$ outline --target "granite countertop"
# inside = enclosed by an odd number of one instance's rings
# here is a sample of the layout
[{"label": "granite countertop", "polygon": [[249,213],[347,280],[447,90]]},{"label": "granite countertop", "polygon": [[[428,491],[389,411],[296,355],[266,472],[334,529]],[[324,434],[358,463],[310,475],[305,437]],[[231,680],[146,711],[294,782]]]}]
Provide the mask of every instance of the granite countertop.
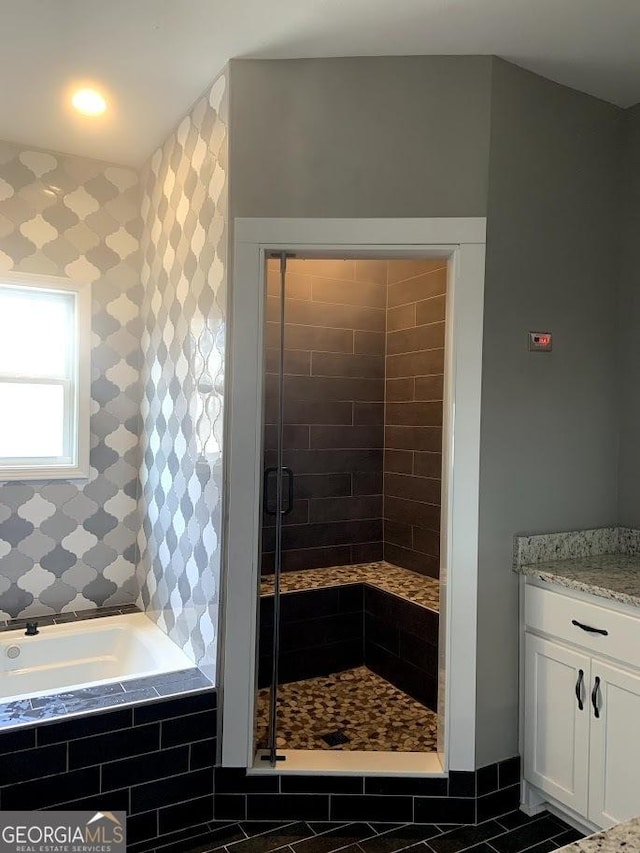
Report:
[{"label": "granite countertop", "polygon": [[[439,611],[440,585],[438,580],[383,561],[376,562],[287,572],[281,574],[281,593],[296,592],[359,583],[365,583],[437,612]],[[274,584],[273,575],[266,575],[261,578],[260,596],[272,595]]]},{"label": "granite countertop", "polygon": [[618,853],[623,850],[627,853],[640,853],[640,818],[636,818],[630,821],[619,824],[611,829],[599,832],[560,848],[556,853],[563,851],[570,853]]},{"label": "granite countertop", "polygon": [[535,562],[516,566],[515,571],[524,575],[538,578],[543,581],[640,608],[640,557],[622,554],[602,554],[565,559]]}]

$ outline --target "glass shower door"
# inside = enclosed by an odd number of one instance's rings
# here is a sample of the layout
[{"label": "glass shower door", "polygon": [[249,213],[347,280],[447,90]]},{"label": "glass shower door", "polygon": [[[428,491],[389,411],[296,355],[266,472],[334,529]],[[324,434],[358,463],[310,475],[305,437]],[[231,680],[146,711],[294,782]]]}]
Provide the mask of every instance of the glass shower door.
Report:
[{"label": "glass shower door", "polygon": [[268,301],[265,358],[265,376],[269,405],[265,405],[264,443],[263,528],[262,571],[269,571],[273,596],[272,603],[261,600],[261,618],[266,620],[267,633],[261,625],[261,636],[269,645],[267,661],[270,666],[264,667],[265,656],[261,648],[263,668],[268,670],[268,684],[269,692],[267,714],[266,751],[262,758],[273,766],[285,757],[277,755],[277,725],[279,674],[282,549],[282,535],[284,519],[293,509],[294,476],[290,468],[284,465],[284,412],[285,390],[284,386],[286,279],[286,252],[269,255],[278,262],[277,271],[272,267],[267,270],[267,297]]}]

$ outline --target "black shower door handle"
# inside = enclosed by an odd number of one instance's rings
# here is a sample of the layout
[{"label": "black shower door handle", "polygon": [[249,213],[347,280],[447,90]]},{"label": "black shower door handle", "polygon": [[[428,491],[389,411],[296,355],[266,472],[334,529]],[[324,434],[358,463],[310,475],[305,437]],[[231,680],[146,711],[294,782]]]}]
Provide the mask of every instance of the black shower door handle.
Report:
[{"label": "black shower door handle", "polygon": [[283,466],[282,469],[283,474],[286,474],[288,479],[288,500],[287,507],[282,512],[283,515],[287,515],[293,510],[294,494],[294,475],[292,470],[288,466]]},{"label": "black shower door handle", "polygon": [[[271,508],[269,503],[270,491],[270,484],[272,475],[277,474],[278,470],[277,466],[265,468],[263,489],[264,499],[264,510],[267,515],[273,516],[277,516],[277,507]],[[283,466],[281,470],[284,476],[286,474],[288,483],[287,496],[287,507],[281,510],[281,515],[287,515],[293,510],[294,490],[294,475],[292,471],[289,467]]]}]

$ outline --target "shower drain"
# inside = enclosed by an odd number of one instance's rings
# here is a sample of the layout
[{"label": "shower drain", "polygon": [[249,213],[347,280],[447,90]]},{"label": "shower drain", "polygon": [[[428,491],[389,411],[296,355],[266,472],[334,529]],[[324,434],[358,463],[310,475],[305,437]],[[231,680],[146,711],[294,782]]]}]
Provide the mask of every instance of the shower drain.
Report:
[{"label": "shower drain", "polygon": [[335,731],[320,736],[321,738],[328,746],[333,747],[343,745],[350,742],[350,738],[341,731]]},{"label": "shower drain", "polygon": [[7,650],[6,654],[9,659],[15,659],[19,656],[21,652],[20,647],[16,646],[10,646]]}]

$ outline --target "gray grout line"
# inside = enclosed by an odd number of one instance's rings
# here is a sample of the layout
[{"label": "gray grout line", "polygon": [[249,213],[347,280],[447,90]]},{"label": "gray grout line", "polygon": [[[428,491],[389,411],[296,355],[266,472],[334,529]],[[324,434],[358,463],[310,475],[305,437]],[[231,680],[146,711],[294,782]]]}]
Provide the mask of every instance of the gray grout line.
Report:
[{"label": "gray grout line", "polygon": [[[162,844],[152,850],[148,851],[148,853],[162,853],[162,851],[166,849],[166,847],[170,845],[174,845],[179,842],[175,841],[177,840],[171,841],[169,838],[166,843],[167,844]],[[181,840],[186,844],[187,844],[197,838],[200,833],[196,831],[193,835]],[[224,850],[224,847],[219,847],[216,849]],[[212,851],[217,848],[211,847],[210,850]],[[208,827],[207,823],[201,825]],[[157,808],[156,812],[160,811]],[[141,843],[144,843],[144,838]],[[158,840],[162,840],[161,838]]]},{"label": "gray grout line", "polygon": [[[414,839],[399,847],[394,849],[393,853],[401,853],[399,852],[405,850],[408,848],[421,843],[428,844],[428,840],[432,839]],[[376,837],[381,837],[388,833],[379,833]],[[435,835],[430,838],[440,837],[437,835]],[[440,832],[439,834],[441,835],[444,833]],[[402,824],[404,826],[407,824]],[[410,826],[413,824],[408,824]],[[393,830],[388,831],[392,832]]]},{"label": "gray grout line", "polygon": [[[491,839],[499,838],[512,833],[524,827],[530,826],[538,822],[540,818],[554,817],[547,812],[539,815],[527,823],[509,830],[505,830],[505,832]],[[563,829],[559,832],[546,838],[540,839],[526,847],[518,850],[518,853],[524,853],[536,846],[547,841],[551,841],[555,844],[555,838],[559,837],[567,829]],[[488,846],[497,853],[499,852],[490,841],[487,841]],[[463,851],[459,851],[459,853],[463,853]]]},{"label": "gray grout line", "polygon": [[[247,819],[242,821],[238,821],[238,825],[247,837],[230,843],[225,847],[233,848],[238,844],[244,843],[245,840],[255,838],[261,837],[277,830],[286,828],[286,827],[294,825],[297,821],[291,821],[280,824],[276,821],[276,826],[262,832],[250,835],[249,836],[241,825],[241,823],[248,823]],[[273,849],[279,849],[278,847]]]},{"label": "gray grout line", "polygon": [[[554,817],[549,812],[545,811],[532,817],[524,823],[510,828],[504,827],[505,832],[512,832],[522,827],[531,825],[542,819],[549,817]],[[496,817],[492,819],[499,823],[502,827],[503,825],[500,821],[501,818],[513,813],[513,809]],[[519,809],[515,810],[519,812]]]},{"label": "gray grout line", "polygon": [[[550,837],[548,840],[552,841],[557,844],[556,839],[561,835],[567,831],[567,829],[563,829],[558,833]],[[569,826],[569,829],[573,829],[573,827]]]},{"label": "gray grout line", "polygon": [[377,837],[380,833],[377,833],[373,828],[370,823],[365,821],[365,824],[368,826],[372,833],[373,834],[357,841],[358,845],[361,841],[363,841],[367,840],[373,837]]}]

